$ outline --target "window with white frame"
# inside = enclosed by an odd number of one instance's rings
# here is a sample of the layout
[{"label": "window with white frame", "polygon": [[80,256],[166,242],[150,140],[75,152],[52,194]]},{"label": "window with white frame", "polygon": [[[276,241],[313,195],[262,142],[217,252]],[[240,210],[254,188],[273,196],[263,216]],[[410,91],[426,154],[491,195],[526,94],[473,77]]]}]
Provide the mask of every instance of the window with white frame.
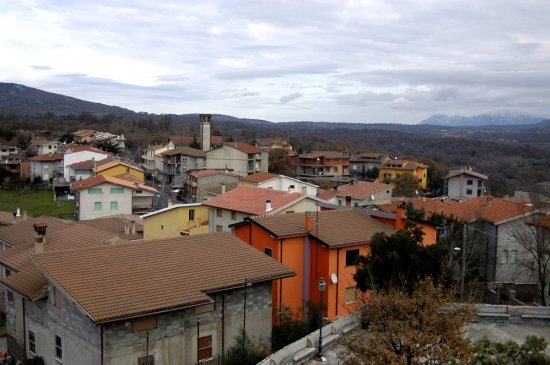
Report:
[{"label": "window with white frame", "polygon": [[58,360],[62,360],[63,358],[63,348],[62,339],[60,336],[56,335],[55,336],[55,358]]},{"label": "window with white frame", "polygon": [[28,348],[30,353],[35,354],[36,352],[36,335],[34,331],[30,330],[28,330]]}]

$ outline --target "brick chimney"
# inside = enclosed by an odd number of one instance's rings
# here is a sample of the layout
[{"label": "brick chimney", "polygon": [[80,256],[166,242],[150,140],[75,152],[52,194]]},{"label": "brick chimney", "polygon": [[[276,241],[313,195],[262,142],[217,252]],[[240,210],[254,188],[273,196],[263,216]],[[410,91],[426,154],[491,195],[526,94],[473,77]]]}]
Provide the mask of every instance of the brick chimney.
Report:
[{"label": "brick chimney", "polygon": [[346,195],[345,199],[346,203],[347,208],[348,207],[351,207],[351,197],[350,195]]},{"label": "brick chimney", "polygon": [[271,200],[267,199],[269,200],[266,200],[265,211],[268,212],[272,210]]},{"label": "brick chimney", "polygon": [[395,214],[395,228],[398,230],[403,230],[405,225],[405,219],[406,203],[402,202],[398,204]]},{"label": "brick chimney", "polygon": [[306,232],[308,232],[312,231],[313,227],[313,221],[312,212],[308,211],[306,211],[304,217],[305,215],[305,228]]},{"label": "brick chimney", "polygon": [[136,234],[136,224],[135,220],[131,220],[130,223],[130,234]]},{"label": "brick chimney", "polygon": [[487,206],[491,206],[492,204],[492,196],[488,196],[486,200],[486,204]]},{"label": "brick chimney", "polygon": [[46,244],[46,240],[45,236],[47,228],[47,224],[38,222],[32,225],[36,233],[35,240],[35,252],[38,253],[42,253],[44,249],[44,245]]}]

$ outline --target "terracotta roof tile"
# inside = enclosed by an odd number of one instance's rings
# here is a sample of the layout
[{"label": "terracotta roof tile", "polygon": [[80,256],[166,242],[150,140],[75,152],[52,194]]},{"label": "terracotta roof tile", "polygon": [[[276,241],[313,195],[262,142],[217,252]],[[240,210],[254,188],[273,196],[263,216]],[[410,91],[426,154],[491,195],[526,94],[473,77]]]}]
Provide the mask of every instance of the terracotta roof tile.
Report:
[{"label": "terracotta roof tile", "polygon": [[0,211],[0,225],[11,225],[16,223],[14,215],[12,212]]},{"label": "terracotta roof tile", "polygon": [[89,145],[72,144],[68,144],[63,147],[67,151],[75,152],[88,151],[92,152],[101,153],[107,156],[112,155],[112,153],[104,151],[100,149],[93,147]]},{"label": "terracotta roof tile", "polygon": [[102,164],[98,162],[97,166],[95,170],[96,172],[100,172],[121,165],[131,169],[143,172],[143,170],[138,167],[132,165],[115,159],[112,159],[109,161],[102,162],[105,160],[101,160]]},{"label": "terracotta roof tile", "polygon": [[361,200],[365,200],[370,198],[370,196],[378,193],[382,191],[389,190],[390,186],[387,184],[376,182],[355,181],[355,182],[343,185],[338,186],[337,189],[336,196],[340,197],[344,197],[349,195],[354,199]]},{"label": "terracotta roof tile", "polygon": [[99,160],[87,160],[74,163],[68,166],[74,169],[92,169],[95,165],[99,165],[103,163],[106,163],[113,160],[113,158],[111,157],[106,157],[106,158]]},{"label": "terracotta roof tile", "polygon": [[266,204],[266,200],[271,200],[272,213],[276,213],[278,209],[280,209],[292,203],[305,198],[306,196],[299,193],[291,193],[272,189],[268,189],[249,187],[238,187],[230,191],[220,195],[205,202],[204,205],[219,208],[241,212],[254,215],[266,214]]},{"label": "terracotta roof tile", "polygon": [[221,169],[215,170],[217,169],[200,169],[202,170],[197,170],[189,172],[188,171],[188,175],[195,177],[201,177],[214,175],[219,174],[230,175],[235,176],[239,176],[238,174],[232,173],[229,170],[226,174],[225,170]]},{"label": "terracotta roof tile", "polygon": [[36,234],[33,227],[33,224],[41,222],[46,223],[49,227],[46,234],[48,238],[51,232],[59,229],[65,226],[68,223],[58,219],[43,216],[41,217],[30,219],[24,219],[19,221],[15,224],[8,226],[0,227],[0,240],[7,243],[12,246],[16,246],[34,242],[34,238]]},{"label": "terracotta roof tile", "polygon": [[54,154],[47,154],[35,156],[29,158],[30,161],[59,161],[63,160],[63,156],[61,154],[57,153],[52,153]]},{"label": "terracotta roof tile", "polygon": [[259,183],[274,179],[280,176],[277,174],[261,171],[263,172],[258,172],[251,175],[245,176],[247,177],[242,177],[241,180],[254,183]]},{"label": "terracotta roof tile", "polygon": [[120,178],[103,175],[97,175],[80,181],[76,181],[71,184],[73,190],[77,191],[100,185],[106,183],[112,184],[120,186],[134,190],[142,189],[151,192],[158,192],[156,189],[138,182],[137,184]]},{"label": "terracotta roof tile", "polygon": [[[169,138],[172,143],[176,146],[187,146],[193,143],[193,142],[200,143],[200,137],[198,136],[170,136]],[[221,145],[223,142],[223,137],[221,136],[211,135],[211,136],[210,140],[212,145]]]},{"label": "terracotta roof tile", "polygon": [[349,159],[349,155],[346,154],[338,151],[311,151],[313,152],[306,154],[298,156],[301,158],[307,158],[307,159],[324,157],[325,158],[340,158]]},{"label": "terracotta roof tile", "polygon": [[[342,209],[338,210],[331,210],[316,212],[312,212],[312,229],[309,233],[330,246],[341,246],[363,242],[369,242],[374,234],[378,232],[391,233],[395,232],[395,229],[389,225],[380,222],[353,209]],[[273,234],[279,237],[292,236],[301,236],[306,234],[305,227],[305,213],[296,213],[294,214],[287,214],[270,216],[254,217],[250,219],[268,230]]]},{"label": "terracotta roof tile", "polygon": [[[244,284],[245,279],[251,282],[268,281],[293,275],[292,270],[253,248],[229,233],[223,232],[214,234],[190,236],[128,244],[119,244],[83,249],[45,253],[32,256],[34,263],[70,297],[96,323],[106,322],[180,308],[209,302],[208,292],[227,289]],[[82,275],[73,275],[76,271]]]},{"label": "terracotta roof tile", "polygon": [[248,154],[252,154],[261,153],[262,151],[260,148],[256,147],[244,142],[225,142],[224,145],[230,147],[234,148],[240,151]]},{"label": "terracotta roof tile", "polygon": [[[44,296],[45,292],[43,288],[47,287],[47,280],[32,264],[29,259],[29,256],[35,253],[35,248],[34,243],[25,243],[25,244],[0,252],[0,263],[14,272],[9,276],[1,280],[2,283],[29,299],[36,299]],[[116,234],[82,224],[81,222],[72,222],[57,230],[53,227],[48,227],[50,234],[46,235],[46,243],[43,247],[45,252],[96,246],[102,244],[127,243],[127,240],[119,240]]]},{"label": "terracotta roof tile", "polygon": [[415,161],[405,160],[390,160],[382,164],[381,168],[395,169],[406,170],[415,170],[420,167],[421,168],[428,168],[428,166],[421,163]]},{"label": "terracotta roof tile", "polygon": [[[461,220],[470,221],[481,219],[495,224],[499,224],[508,220],[531,214],[533,209],[524,205],[519,204],[500,198],[492,198],[489,196],[483,196],[470,199],[461,202],[451,201],[443,202],[437,199],[414,199],[410,200],[416,209],[424,209],[427,218],[433,213],[438,213],[448,217],[452,216]],[[377,207],[385,211],[395,212],[396,207],[401,202],[395,201],[390,204],[380,205]]]},{"label": "terracotta roof tile", "polygon": [[41,146],[54,144],[58,144],[60,142],[43,139],[32,139],[31,144],[37,146]]},{"label": "terracotta roof tile", "polygon": [[206,153],[203,151],[199,149],[188,147],[178,147],[171,150],[166,151],[161,153],[161,155],[166,156],[182,155],[186,156],[199,157],[206,157]]},{"label": "terracotta roof tile", "polygon": [[324,190],[320,190],[318,195],[316,197],[322,200],[326,200],[326,201],[330,200],[336,196],[334,189],[328,189]]}]

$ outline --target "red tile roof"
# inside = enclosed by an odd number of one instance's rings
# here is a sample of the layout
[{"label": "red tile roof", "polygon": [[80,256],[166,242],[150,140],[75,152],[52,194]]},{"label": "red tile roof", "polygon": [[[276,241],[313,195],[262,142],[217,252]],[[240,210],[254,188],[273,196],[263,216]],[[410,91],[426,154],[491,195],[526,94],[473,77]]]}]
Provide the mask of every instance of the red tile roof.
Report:
[{"label": "red tile roof", "polygon": [[12,212],[0,211],[0,225],[11,225],[16,223],[14,215]]},{"label": "red tile roof", "polygon": [[112,155],[112,153],[104,151],[100,149],[93,147],[89,145],[72,144],[68,144],[63,148],[67,151],[76,152],[87,151],[99,153],[103,154],[107,156]]},{"label": "red tile roof", "polygon": [[[413,204],[415,209],[424,209],[427,218],[433,213],[438,213],[448,217],[452,216],[460,220],[470,221],[481,219],[496,224],[500,224],[512,219],[531,214],[533,209],[524,205],[519,204],[500,198],[492,198],[488,196],[482,196],[460,202],[452,201],[443,202],[437,199],[414,199],[410,200]],[[378,208],[385,211],[394,212],[400,201],[395,201],[390,204],[383,205],[379,205]]]},{"label": "red tile roof", "polygon": [[111,161],[107,161],[101,160],[101,163],[98,162],[97,166],[95,169],[96,172],[100,172],[120,165],[142,172],[143,172],[143,170],[137,167],[127,163],[114,159],[109,160]]},{"label": "red tile roof", "polygon": [[224,145],[229,147],[234,148],[240,151],[248,154],[252,154],[261,153],[262,151],[260,148],[256,147],[244,142],[225,142]]},{"label": "red tile roof", "polygon": [[210,302],[209,292],[227,290],[243,285],[246,280],[250,282],[263,282],[294,275],[293,271],[252,247],[246,244],[231,234],[221,233],[147,241],[129,244],[119,244],[82,249],[44,253],[32,256],[33,263],[51,280],[96,323],[101,323],[204,304]]},{"label": "red tile roof", "polygon": [[155,193],[158,192],[155,188],[139,183],[131,182],[120,178],[103,175],[97,175],[80,181],[76,181],[71,184],[73,190],[77,191],[85,189],[106,183],[112,184],[135,190],[139,189],[144,190]]},{"label": "red tile roof", "polygon": [[240,175],[231,172],[231,169],[228,170],[228,172],[225,172],[225,169],[200,169],[202,170],[197,170],[189,172],[187,174],[196,178],[199,177],[209,176],[219,174],[229,175],[237,177]]},{"label": "red tile roof", "polygon": [[306,154],[298,156],[301,158],[309,159],[316,158],[320,158],[322,157],[330,159],[349,159],[349,155],[346,154],[338,151],[311,151],[313,152]]},{"label": "red tile roof", "polygon": [[428,166],[421,163],[415,161],[405,160],[389,160],[382,164],[381,168],[393,169],[408,170],[415,170],[420,167],[421,168],[428,168]]},{"label": "red tile roof", "polygon": [[266,172],[258,172],[251,175],[244,177],[240,179],[247,182],[255,183],[259,183],[274,179],[275,178],[279,177],[279,175],[277,174]]},{"label": "red tile roof", "polygon": [[87,160],[79,162],[74,163],[68,166],[74,169],[92,169],[96,164],[96,166],[113,160],[113,158],[111,157],[106,157],[106,158],[99,160]]},{"label": "red tile roof", "polygon": [[318,195],[317,196],[319,199],[328,201],[336,196],[334,189],[328,189],[324,190],[320,190]]},{"label": "red tile roof", "polygon": [[[25,297],[32,300],[40,298],[46,295],[47,279],[30,263],[29,256],[35,253],[35,249],[34,242],[28,243],[0,252],[0,263],[14,272],[9,276],[1,280],[2,283]],[[91,247],[102,244],[127,243],[128,241],[118,239],[118,235],[101,229],[97,229],[77,222],[72,222],[59,229],[52,227],[48,227],[48,231],[52,234],[47,234],[46,243],[43,247],[44,252],[48,252],[78,248]]]},{"label": "red tile roof", "polygon": [[382,191],[390,190],[390,185],[382,183],[376,182],[354,181],[355,182],[343,185],[337,187],[336,196],[340,197],[344,197],[350,195],[352,199],[363,200],[369,199],[371,195],[374,195]]},{"label": "red tile roof", "polygon": [[[378,232],[382,232],[390,234],[396,231],[392,226],[380,222],[372,217],[366,216],[353,209],[341,209],[339,210],[331,210],[316,212],[312,212],[312,230],[308,233],[317,238],[329,246],[334,247],[370,242],[373,235]],[[305,214],[302,213],[255,217],[249,219],[271,232],[270,233],[278,237],[283,237],[302,236],[306,235],[305,224]]]},{"label": "red tile roof", "polygon": [[[200,143],[200,138],[199,136],[193,137],[195,136],[170,136],[170,141],[176,146],[187,146],[193,143],[193,142]],[[223,137],[221,136],[211,135],[210,142],[213,145],[221,145],[223,142]]]},{"label": "red tile roof", "polygon": [[63,160],[63,156],[61,154],[57,153],[52,153],[54,154],[47,154],[35,156],[29,158],[30,161],[59,161]]},{"label": "red tile roof", "polygon": [[166,156],[182,155],[186,156],[199,157],[206,157],[206,153],[203,151],[199,149],[183,146],[185,147],[178,147],[161,153],[161,155]]},{"label": "red tile roof", "polygon": [[66,225],[68,221],[63,221],[58,219],[44,216],[36,218],[19,220],[16,224],[8,226],[0,227],[0,240],[7,243],[12,246],[16,246],[34,242],[34,239],[36,234],[33,225],[36,223],[46,223],[48,226],[46,237],[47,239],[51,233],[51,232],[60,229]]},{"label": "red tile roof", "polygon": [[[269,214],[275,213],[280,209],[305,198],[306,196],[299,193],[292,193],[270,189],[257,188],[251,187],[239,187],[237,188],[211,199],[202,204],[204,205],[219,208],[241,212],[254,215]],[[266,212],[266,200],[271,200],[272,211]]]}]

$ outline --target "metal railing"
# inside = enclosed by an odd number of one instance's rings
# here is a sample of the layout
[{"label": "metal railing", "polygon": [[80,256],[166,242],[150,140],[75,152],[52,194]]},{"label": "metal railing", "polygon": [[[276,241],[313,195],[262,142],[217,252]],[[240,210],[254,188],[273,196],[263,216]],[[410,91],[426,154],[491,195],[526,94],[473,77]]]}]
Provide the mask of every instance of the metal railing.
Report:
[{"label": "metal railing", "polygon": [[239,365],[246,364],[244,357],[245,356],[243,346],[234,347],[227,350],[211,358],[204,360],[199,361],[196,365]]}]

